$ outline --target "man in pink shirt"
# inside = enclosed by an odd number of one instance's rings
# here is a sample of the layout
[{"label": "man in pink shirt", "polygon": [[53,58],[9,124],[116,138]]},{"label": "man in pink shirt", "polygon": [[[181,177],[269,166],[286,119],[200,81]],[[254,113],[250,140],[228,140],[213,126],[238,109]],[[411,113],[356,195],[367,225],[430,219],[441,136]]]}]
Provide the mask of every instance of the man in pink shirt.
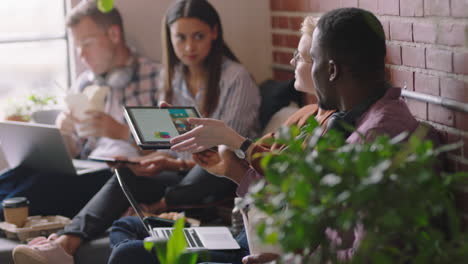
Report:
[{"label": "man in pink shirt", "polygon": [[[392,137],[404,132],[412,132],[418,127],[419,123],[411,114],[405,102],[400,98],[401,90],[390,86],[385,78],[385,61],[386,49],[384,32],[381,23],[372,13],[361,9],[353,8],[344,8],[331,11],[323,15],[318,22],[317,28],[313,31],[310,55],[313,62],[311,73],[319,102],[320,108],[327,110],[337,109],[338,111],[332,115],[325,130],[335,129],[344,133],[347,143],[356,143],[373,140],[377,136],[385,134]],[[239,196],[244,196],[252,183],[264,177],[235,156],[232,151],[220,146],[221,161],[215,164],[200,164],[215,174],[221,174],[233,180],[239,185],[237,192]],[[332,229],[325,230],[326,234],[338,247],[337,254],[339,259],[345,260],[350,259],[357,248],[364,233],[363,225],[358,225],[352,232],[344,234]],[[258,260],[262,256],[248,256],[246,262]],[[355,127],[353,132],[345,128],[350,126]]]},{"label": "man in pink shirt", "polygon": [[[311,73],[319,102],[320,107],[327,110],[338,109],[338,111],[331,116],[326,129],[334,129],[343,132],[349,143],[357,143],[367,140],[373,140],[376,136],[385,134],[392,137],[404,132],[413,132],[418,125],[418,121],[413,117],[404,101],[400,97],[402,89],[391,87],[385,78],[385,65],[384,61],[386,53],[385,40],[382,26],[376,17],[370,12],[355,8],[344,8],[331,11],[323,15],[318,22],[317,28],[313,32],[312,43],[310,53],[313,63]],[[250,179],[258,178],[249,170],[244,177],[233,177],[239,180],[238,194],[242,195],[246,192]],[[344,124],[355,127],[355,131],[351,132],[345,128]]]}]

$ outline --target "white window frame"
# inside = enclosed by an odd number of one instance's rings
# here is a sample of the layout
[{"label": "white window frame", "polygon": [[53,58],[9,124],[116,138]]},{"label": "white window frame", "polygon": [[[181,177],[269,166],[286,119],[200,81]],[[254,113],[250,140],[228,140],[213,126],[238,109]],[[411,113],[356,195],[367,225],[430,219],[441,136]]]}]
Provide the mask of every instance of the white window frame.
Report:
[{"label": "white window frame", "polygon": [[[65,56],[66,56],[67,61],[66,65],[67,69],[67,77],[66,75],[67,86],[65,87],[70,87],[71,83],[72,71],[72,57],[70,44],[68,31],[69,30],[65,29],[64,34],[56,34],[44,35],[35,37],[12,37],[0,38],[0,45],[7,44],[23,43],[34,42],[46,41],[61,40],[65,40],[66,52]],[[69,5],[69,0],[62,0],[64,4],[63,16],[66,17]]]}]

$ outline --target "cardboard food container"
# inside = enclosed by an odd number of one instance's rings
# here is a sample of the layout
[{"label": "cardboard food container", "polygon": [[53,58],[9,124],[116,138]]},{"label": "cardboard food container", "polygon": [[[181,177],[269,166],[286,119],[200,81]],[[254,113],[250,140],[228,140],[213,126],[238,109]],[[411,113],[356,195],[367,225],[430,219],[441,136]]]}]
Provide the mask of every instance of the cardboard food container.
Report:
[{"label": "cardboard food container", "polygon": [[0,230],[5,234],[6,238],[17,240],[24,242],[31,238],[39,236],[47,236],[64,228],[63,227],[71,222],[69,218],[62,216],[56,215],[58,216],[30,216],[27,220],[25,226],[21,228],[17,228],[16,225],[5,222],[0,222]]}]

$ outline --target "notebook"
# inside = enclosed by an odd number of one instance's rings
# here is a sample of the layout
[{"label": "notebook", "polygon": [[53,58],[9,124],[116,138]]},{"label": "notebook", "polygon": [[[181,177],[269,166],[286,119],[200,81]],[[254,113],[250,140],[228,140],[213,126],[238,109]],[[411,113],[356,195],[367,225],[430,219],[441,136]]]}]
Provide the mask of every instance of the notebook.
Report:
[{"label": "notebook", "polygon": [[14,168],[20,165],[24,167],[40,171],[52,173],[59,173],[65,175],[81,175],[102,170],[108,169],[107,164],[100,162],[96,162],[85,160],[79,160],[71,159],[66,148],[65,143],[59,130],[56,126],[32,123],[6,121],[8,122],[0,122],[0,143],[6,159],[10,168]]},{"label": "notebook", "polygon": [[[187,243],[188,250],[198,250],[202,249],[215,250],[228,250],[239,249],[240,247],[236,240],[235,240],[227,227],[193,227],[189,228],[184,228],[184,233]],[[143,212],[120,175],[119,171],[116,168],[115,173],[121,187],[130,204],[135,211],[137,216],[138,217],[150,236],[157,238],[168,239],[172,233],[173,229],[174,228],[152,227],[148,221],[146,221]]]}]

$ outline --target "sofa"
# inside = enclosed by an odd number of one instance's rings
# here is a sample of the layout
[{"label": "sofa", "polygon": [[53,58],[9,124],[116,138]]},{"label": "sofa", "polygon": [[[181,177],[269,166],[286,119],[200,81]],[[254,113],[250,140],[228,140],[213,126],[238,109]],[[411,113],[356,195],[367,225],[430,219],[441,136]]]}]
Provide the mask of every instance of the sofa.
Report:
[{"label": "sofa", "polygon": [[[269,80],[259,85],[262,99],[260,110],[260,122],[263,133],[274,131],[293,113],[303,104],[303,94],[296,91],[293,86],[294,81],[287,81],[281,82]],[[80,248],[75,256],[75,264],[83,264],[106,263],[110,252],[109,243],[109,239],[105,234],[104,236],[86,243]],[[13,263],[12,256],[12,251],[15,246],[19,245],[19,242],[0,237],[0,264],[7,264]],[[35,121],[41,123],[53,123],[55,119],[50,117],[51,114],[58,114],[52,112],[46,113],[40,113],[33,116]]]}]

